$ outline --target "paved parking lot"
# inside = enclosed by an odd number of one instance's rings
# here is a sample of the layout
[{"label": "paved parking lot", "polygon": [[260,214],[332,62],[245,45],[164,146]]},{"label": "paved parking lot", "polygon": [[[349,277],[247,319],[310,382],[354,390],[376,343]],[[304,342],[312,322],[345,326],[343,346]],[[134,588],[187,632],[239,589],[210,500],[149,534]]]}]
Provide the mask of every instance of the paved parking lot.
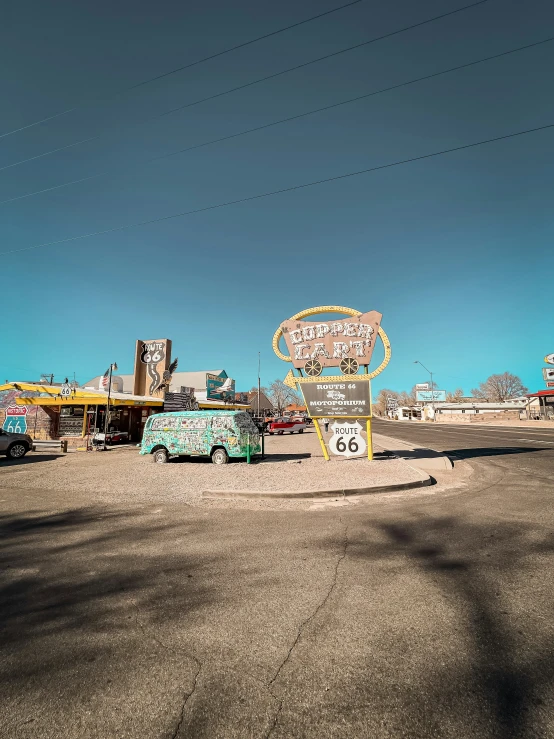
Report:
[{"label": "paved parking lot", "polygon": [[[552,477],[542,471],[552,462],[552,447],[494,448],[488,457],[480,441],[461,465],[474,475],[457,477],[450,485],[356,499],[262,508],[256,501],[233,506],[189,504],[156,497],[136,503],[119,500],[116,485],[102,503],[93,497],[98,486],[108,491],[112,468],[127,452],[111,452],[104,456],[107,482],[90,472],[90,488],[76,493],[70,460],[30,458],[16,466],[0,463],[0,735],[5,739],[271,737],[546,739],[554,734]],[[160,467],[147,460],[139,461],[128,486],[151,484],[154,490]],[[60,464],[65,466],[63,486],[40,487]],[[33,469],[34,485],[25,487],[25,471]],[[187,464],[174,465],[185,476]]]}]

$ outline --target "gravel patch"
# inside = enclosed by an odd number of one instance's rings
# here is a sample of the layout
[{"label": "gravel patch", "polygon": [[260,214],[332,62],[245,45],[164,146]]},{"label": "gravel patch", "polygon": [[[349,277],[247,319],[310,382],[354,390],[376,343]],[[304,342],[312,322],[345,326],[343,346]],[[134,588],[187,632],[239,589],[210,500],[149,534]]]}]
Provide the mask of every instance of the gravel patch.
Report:
[{"label": "gravel patch", "polygon": [[16,463],[0,462],[0,482],[11,486],[15,483],[22,489],[37,489],[67,493],[76,504],[142,504],[180,502],[196,505],[211,505],[210,501],[202,499],[202,491],[225,490],[250,490],[259,492],[280,490],[309,491],[417,482],[418,473],[401,459],[382,459],[370,462],[366,459],[350,459],[334,458],[328,463],[324,462],[315,431],[309,429],[303,435],[268,437],[266,445],[267,460],[248,465],[242,460],[219,466],[213,465],[209,459],[176,459],[165,465],[154,464],[150,456],[140,456],[137,448],[114,448],[107,452],[76,452],[61,456],[44,453],[35,453]]}]

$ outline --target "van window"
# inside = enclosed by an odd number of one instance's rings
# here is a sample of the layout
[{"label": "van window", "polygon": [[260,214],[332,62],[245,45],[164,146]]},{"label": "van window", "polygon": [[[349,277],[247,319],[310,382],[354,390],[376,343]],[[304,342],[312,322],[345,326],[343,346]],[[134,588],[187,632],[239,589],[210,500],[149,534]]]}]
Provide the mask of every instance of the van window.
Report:
[{"label": "van window", "polygon": [[177,427],[178,418],[161,416],[163,417],[154,417],[150,428],[153,430],[166,429],[164,428],[176,429]]},{"label": "van window", "polygon": [[208,418],[184,417],[179,420],[181,420],[181,424],[180,428],[188,430],[205,430],[208,425]]},{"label": "van window", "polygon": [[217,416],[212,418],[212,429],[233,429],[233,417],[229,416]]}]

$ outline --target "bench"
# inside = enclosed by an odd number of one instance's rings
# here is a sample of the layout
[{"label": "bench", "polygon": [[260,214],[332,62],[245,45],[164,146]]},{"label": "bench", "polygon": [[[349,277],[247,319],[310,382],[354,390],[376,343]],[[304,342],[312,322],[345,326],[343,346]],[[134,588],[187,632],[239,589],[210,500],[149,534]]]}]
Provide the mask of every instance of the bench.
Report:
[{"label": "bench", "polygon": [[67,453],[67,446],[68,444],[67,439],[60,439],[58,440],[37,440],[33,441],[33,451],[39,451],[58,450],[63,453]]}]

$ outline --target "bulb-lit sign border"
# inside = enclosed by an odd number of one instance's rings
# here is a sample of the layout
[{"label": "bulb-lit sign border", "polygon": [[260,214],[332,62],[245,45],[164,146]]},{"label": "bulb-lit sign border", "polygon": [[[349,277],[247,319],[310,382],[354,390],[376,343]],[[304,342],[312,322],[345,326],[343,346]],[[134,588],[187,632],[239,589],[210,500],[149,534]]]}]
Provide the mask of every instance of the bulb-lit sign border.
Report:
[{"label": "bulb-lit sign border", "polygon": [[[311,316],[326,313],[340,313],[355,317],[363,314],[360,311],[343,306],[318,306],[301,311],[290,318],[289,321],[299,320]],[[368,381],[380,374],[385,369],[391,358],[391,346],[387,335],[381,326],[379,326],[378,333],[383,343],[385,354],[382,362],[374,371],[363,374],[347,375],[357,381],[364,380]],[[308,383],[321,382],[323,378],[319,376],[311,377],[296,377],[290,369],[284,380],[286,385],[293,388],[298,384]],[[273,349],[276,355],[282,360],[288,362],[292,362],[291,357],[282,353],[279,347],[279,342],[283,334],[282,328],[280,326],[275,333],[273,339]],[[324,375],[325,382],[340,381],[345,381],[345,374],[339,375]]]}]

